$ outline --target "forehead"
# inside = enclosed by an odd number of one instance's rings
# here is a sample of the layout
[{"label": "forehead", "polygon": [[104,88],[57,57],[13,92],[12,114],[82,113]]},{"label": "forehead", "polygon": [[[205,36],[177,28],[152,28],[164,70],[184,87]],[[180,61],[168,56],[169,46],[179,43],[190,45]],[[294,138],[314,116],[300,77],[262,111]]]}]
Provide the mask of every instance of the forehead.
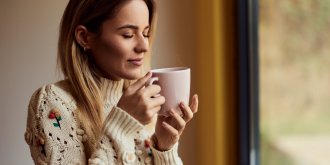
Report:
[{"label": "forehead", "polygon": [[126,24],[131,24],[139,26],[148,26],[149,24],[149,13],[148,8],[146,4],[143,0],[130,0],[128,1],[120,7],[118,11],[113,18],[108,21],[110,23],[119,25]]}]

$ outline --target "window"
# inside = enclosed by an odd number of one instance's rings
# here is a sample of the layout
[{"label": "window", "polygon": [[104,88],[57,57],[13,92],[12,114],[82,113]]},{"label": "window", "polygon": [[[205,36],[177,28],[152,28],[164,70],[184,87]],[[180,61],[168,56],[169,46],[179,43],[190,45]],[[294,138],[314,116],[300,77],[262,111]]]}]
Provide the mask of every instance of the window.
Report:
[{"label": "window", "polygon": [[283,1],[271,0],[259,0],[259,41],[260,105],[260,164],[265,165],[293,165],[300,164],[313,165],[330,164],[330,158],[328,153],[330,149],[330,57],[330,49],[329,45],[330,41],[330,1],[324,0],[287,0]]}]

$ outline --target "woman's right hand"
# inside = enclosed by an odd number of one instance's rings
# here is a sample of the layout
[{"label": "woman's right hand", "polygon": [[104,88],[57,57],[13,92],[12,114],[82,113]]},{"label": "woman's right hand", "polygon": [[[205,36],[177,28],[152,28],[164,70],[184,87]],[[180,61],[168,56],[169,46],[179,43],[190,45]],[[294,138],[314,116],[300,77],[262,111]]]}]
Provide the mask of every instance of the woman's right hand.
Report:
[{"label": "woman's right hand", "polygon": [[136,119],[141,123],[145,125],[151,122],[155,114],[161,109],[161,105],[165,103],[165,98],[162,96],[152,97],[159,93],[161,89],[160,86],[156,85],[152,85],[145,87],[145,86],[147,82],[151,77],[151,73],[149,71],[145,76],[139,79],[125,90],[117,105],[117,106],[125,111]]}]

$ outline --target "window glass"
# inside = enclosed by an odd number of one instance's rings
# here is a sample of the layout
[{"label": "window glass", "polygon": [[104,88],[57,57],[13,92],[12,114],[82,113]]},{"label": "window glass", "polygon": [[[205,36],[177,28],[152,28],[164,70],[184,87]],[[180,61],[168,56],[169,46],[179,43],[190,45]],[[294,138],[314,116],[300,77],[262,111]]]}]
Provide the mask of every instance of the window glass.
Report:
[{"label": "window glass", "polygon": [[260,82],[260,131],[261,149],[260,156],[262,165],[317,165],[330,164],[330,158],[329,154],[330,150],[330,0],[259,0],[259,28]]}]

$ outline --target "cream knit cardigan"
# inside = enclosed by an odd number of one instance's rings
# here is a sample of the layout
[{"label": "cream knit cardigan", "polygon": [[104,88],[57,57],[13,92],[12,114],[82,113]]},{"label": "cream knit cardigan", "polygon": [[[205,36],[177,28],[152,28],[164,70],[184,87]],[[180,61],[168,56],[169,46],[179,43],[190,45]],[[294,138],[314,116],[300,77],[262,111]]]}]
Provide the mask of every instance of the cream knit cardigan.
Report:
[{"label": "cream knit cardigan", "polygon": [[144,164],[167,165],[181,165],[182,162],[178,155],[178,143],[171,150],[162,152],[155,149],[150,143],[149,137],[145,130],[143,125],[123,110],[116,106],[123,91],[123,81],[109,81],[108,98],[104,106],[105,111],[104,130],[98,144],[98,148],[91,158],[86,158],[84,150],[84,142],[89,138],[84,134],[84,130],[80,126],[77,117],[77,104],[70,91],[67,79],[53,84],[45,85],[39,89],[32,95],[28,109],[27,125],[25,135],[25,139],[30,148],[31,155],[35,164],[42,165],[48,164],[75,165],[95,164],[104,165],[113,165],[132,164],[137,165]]}]

